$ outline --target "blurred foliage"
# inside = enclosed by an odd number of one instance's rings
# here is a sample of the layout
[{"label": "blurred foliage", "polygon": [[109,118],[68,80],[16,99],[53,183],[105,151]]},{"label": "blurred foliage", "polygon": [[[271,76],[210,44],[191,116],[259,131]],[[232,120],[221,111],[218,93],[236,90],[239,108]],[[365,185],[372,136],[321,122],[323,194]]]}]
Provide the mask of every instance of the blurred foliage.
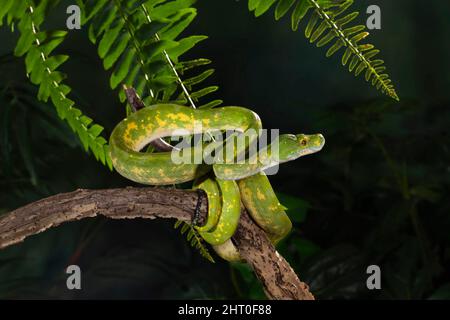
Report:
[{"label": "blurred foliage", "polygon": [[[321,188],[309,188],[306,192],[311,202],[310,208],[300,199],[289,198],[289,203],[280,196],[282,203],[289,208],[288,212],[293,218],[303,212],[315,211],[316,217],[307,217],[305,226],[297,224],[291,236],[280,245],[280,253],[288,259],[318,298],[330,299],[335,298],[434,299],[447,298],[449,293],[450,235],[450,205],[446,195],[450,190],[450,151],[448,125],[450,114],[448,106],[423,106],[409,101],[398,106],[388,103],[370,102],[350,107],[340,105],[317,115],[317,122],[328,130],[327,138],[328,150],[307,180],[315,179]],[[371,293],[366,287],[366,268],[371,264],[379,265],[382,271],[383,290]],[[245,268],[239,265],[238,269],[250,289],[258,283]],[[309,234],[315,234],[315,242],[308,241],[308,235],[300,231],[309,227]],[[249,295],[257,294],[259,289],[254,289]],[[303,222],[303,218],[294,222]]]},{"label": "blurred foliage", "polygon": [[[378,4],[382,8],[383,30],[373,33],[374,42],[383,50],[402,97],[400,105],[381,99],[367,85],[340,71],[335,62],[317,57],[317,50],[288,30],[288,19],[275,24],[269,14],[254,20],[248,10],[246,1],[231,2],[203,1],[198,2],[199,16],[193,24],[193,33],[208,33],[211,37],[191,55],[192,59],[200,54],[213,58],[217,73],[211,78],[222,87],[221,95],[228,104],[248,105],[260,114],[267,128],[279,128],[285,132],[322,132],[327,140],[326,147],[318,154],[281,166],[279,174],[270,178],[294,224],[293,233],[279,245],[279,250],[319,299],[446,299],[450,298],[450,202],[447,196],[450,190],[449,93],[450,78],[448,74],[450,45],[439,40],[450,32],[449,7],[437,0],[425,4],[419,1],[402,0],[390,2],[360,0],[356,5],[363,13],[368,4]],[[173,227],[173,221],[111,221],[100,217],[62,225],[0,252],[0,298],[137,298],[242,298],[263,299],[264,295],[261,287],[248,267],[242,264],[228,265],[215,256],[216,264],[209,263],[193,250]],[[0,31],[0,169],[0,214],[50,195],[80,188],[103,188],[120,187],[131,184],[97,163],[86,153],[68,126],[60,121],[52,106],[36,101],[37,88],[27,85],[23,62],[12,55],[18,34]],[[86,39],[87,30],[72,32],[58,50],[69,53],[71,58],[62,68],[77,100],[92,119],[101,119],[107,134],[124,115],[124,109],[109,88],[109,75],[105,73],[95,48]],[[65,267],[73,263],[80,265],[83,277],[81,291],[67,291]],[[369,291],[366,287],[367,266],[379,264],[382,274],[382,290]],[[47,24],[60,28],[65,22],[66,12],[54,10]],[[440,61],[434,69],[422,61]],[[428,21],[426,30],[416,21]]]}]

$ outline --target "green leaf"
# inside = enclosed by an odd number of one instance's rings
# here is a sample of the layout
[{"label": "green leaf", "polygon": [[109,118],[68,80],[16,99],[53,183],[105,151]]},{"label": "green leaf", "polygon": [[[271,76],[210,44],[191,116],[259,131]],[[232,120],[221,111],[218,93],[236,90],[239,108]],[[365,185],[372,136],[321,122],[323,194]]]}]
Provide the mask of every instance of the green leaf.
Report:
[{"label": "green leaf", "polygon": [[255,17],[259,17],[260,16],[270,9],[270,7],[278,0],[267,0],[260,2],[260,3],[255,10]]},{"label": "green leaf", "polygon": [[109,53],[105,58],[103,62],[103,65],[105,69],[106,70],[110,69],[117,61],[125,50],[126,50],[128,44],[130,40],[130,36],[125,33],[120,35],[120,36],[115,42]]},{"label": "green leaf", "polygon": [[184,72],[197,67],[210,64],[211,62],[211,60],[207,59],[194,59],[196,60],[182,61],[181,61],[177,63],[176,68],[178,71],[183,73]]},{"label": "green leaf", "polygon": [[77,0],[78,5],[82,8],[81,12],[83,13],[82,21],[82,25],[86,23],[94,17],[100,10],[104,8],[104,6],[110,2],[110,0],[103,0],[87,1],[83,1]]},{"label": "green leaf", "polygon": [[222,104],[223,102],[223,100],[214,100],[206,104],[202,105],[197,108],[201,109],[211,109]]},{"label": "green leaf", "polygon": [[278,3],[278,4],[275,11],[275,19],[278,20],[284,16],[293,5],[294,4],[296,0],[280,0]]},{"label": "green leaf", "polygon": [[178,62],[179,57],[191,49],[198,43],[208,38],[205,36],[189,36],[191,37],[184,38],[180,40],[178,46],[175,47],[171,49],[167,50],[167,52],[171,58],[174,62]]},{"label": "green leaf", "polygon": [[175,17],[173,17],[174,21],[170,24],[161,30],[160,35],[159,33],[161,39],[174,39],[184,31],[192,22],[195,18],[197,14],[196,9],[192,8],[182,9]]},{"label": "green leaf", "polygon": [[300,198],[291,196],[283,193],[277,193],[277,197],[282,205],[287,208],[287,213],[294,223],[303,223],[306,218],[307,212],[310,206],[308,202]]},{"label": "green leaf", "polygon": [[192,86],[201,83],[213,74],[215,70],[213,69],[209,69],[196,76],[184,80],[185,85],[190,86]]},{"label": "green leaf", "polygon": [[8,25],[12,25],[13,20],[22,18],[24,14],[27,10],[28,5],[26,1],[13,1],[13,3],[10,7],[7,14],[7,23]]},{"label": "green leaf", "polygon": [[261,2],[261,0],[249,0],[248,5],[249,11],[253,11],[258,7]]},{"label": "green leaf", "polygon": [[152,9],[148,10],[150,15],[152,20],[157,19],[161,19],[166,18],[176,13],[180,10],[182,9],[191,7],[195,2],[197,0],[178,0],[174,1],[162,1],[160,2],[165,2],[164,4],[157,6]]},{"label": "green leaf", "polygon": [[90,134],[94,137],[95,137],[99,136],[101,132],[102,132],[104,128],[101,126],[97,124],[94,124],[94,125],[90,127],[88,131],[89,131]]},{"label": "green leaf", "polygon": [[42,63],[42,61],[40,61],[41,57],[40,53],[42,52],[36,48],[31,48],[28,52],[25,59],[26,66],[26,70],[28,74],[31,73],[32,70],[36,69],[38,63]]},{"label": "green leaf", "polygon": [[119,20],[116,25],[110,29],[107,29],[102,38],[99,44],[98,49],[98,53],[101,58],[104,58],[116,40],[122,30],[124,26],[124,22],[123,20]]},{"label": "green leaf", "polygon": [[196,100],[218,90],[218,86],[211,86],[207,87],[192,93],[191,96],[192,99]]},{"label": "green leaf", "polygon": [[296,31],[300,22],[304,17],[312,6],[309,2],[304,0],[303,1],[299,0],[301,1],[298,1],[291,18],[291,26],[292,30]]},{"label": "green leaf", "polygon": [[120,16],[118,12],[116,6],[105,6],[101,12],[101,13],[97,15],[93,22],[90,26],[89,35],[90,40],[94,43],[96,43],[98,38],[107,30],[111,27],[116,18]]},{"label": "green leaf", "polygon": [[169,50],[178,46],[178,44],[176,41],[168,40],[162,40],[158,41],[153,41],[143,46],[146,53],[148,59],[150,59],[150,60],[157,55],[161,54],[164,50]]},{"label": "green leaf", "polygon": [[130,68],[136,53],[135,52],[134,50],[128,50],[121,58],[119,62],[116,66],[114,71],[111,76],[110,81],[110,85],[112,89],[115,89],[125,78],[130,71]]},{"label": "green leaf", "polygon": [[[63,42],[66,34],[66,32],[60,33],[55,32],[54,34],[49,35],[41,46],[41,48],[43,52],[46,56],[50,55],[53,51],[55,49]],[[64,34],[64,35],[61,34],[65,33]]]},{"label": "green leaf", "polygon": [[56,70],[59,66],[65,62],[70,57],[66,55],[56,55],[48,58],[45,63],[46,67],[47,67],[52,71]]},{"label": "green leaf", "polygon": [[[257,16],[267,11],[272,5],[278,1],[275,11],[275,19],[277,20],[283,16],[296,3],[295,9],[293,11],[291,17],[291,24],[292,30],[296,31],[302,19],[311,11],[309,20],[305,28],[305,37],[309,39],[311,43],[316,43],[317,48],[330,44],[334,39],[334,43],[330,46],[326,52],[326,56],[330,57],[335,54],[342,48],[346,48],[342,58],[342,64],[346,65],[350,61],[349,72],[355,72],[355,76],[359,76],[366,69],[365,76],[366,81],[371,81],[372,85],[383,93],[396,100],[400,100],[388,75],[380,73],[386,69],[377,69],[373,62],[373,57],[379,53],[378,49],[361,47],[358,43],[368,36],[368,32],[364,32],[366,26],[358,25],[344,29],[343,27],[356,19],[358,12],[346,13],[353,3],[353,0],[274,0],[261,1],[249,0],[249,11],[255,10],[255,15]],[[372,51],[364,53],[367,49]]]},{"label": "green leaf", "polygon": [[24,55],[30,49],[33,44],[35,40],[35,36],[32,31],[31,28],[31,20],[30,16],[25,16],[20,22],[21,27],[24,28],[29,29],[28,32],[23,32],[20,36],[15,48],[14,53],[15,55],[19,57]]},{"label": "green leaf", "polygon": [[9,0],[5,0],[0,7],[0,26],[4,25],[3,24],[3,21],[5,16],[10,10],[14,3],[18,1]]},{"label": "green leaf", "polygon": [[150,39],[153,39],[158,32],[165,27],[166,27],[170,20],[166,19],[163,19],[159,20],[154,20],[150,23],[145,23],[139,26],[138,27],[134,34],[136,39],[142,43]]}]

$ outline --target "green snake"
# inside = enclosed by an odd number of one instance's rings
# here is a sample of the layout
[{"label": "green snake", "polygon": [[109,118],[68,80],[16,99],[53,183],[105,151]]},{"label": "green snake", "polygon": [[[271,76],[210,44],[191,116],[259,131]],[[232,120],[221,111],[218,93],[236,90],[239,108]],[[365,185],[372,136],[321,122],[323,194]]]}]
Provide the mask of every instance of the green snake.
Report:
[{"label": "green snake", "polygon": [[[239,254],[231,239],[237,227],[243,204],[254,220],[267,234],[271,241],[275,244],[289,233],[292,225],[283,207],[278,200],[267,177],[263,171],[278,164],[320,151],[326,141],[321,134],[305,135],[284,134],[279,136],[277,153],[272,150],[272,144],[266,147],[266,152],[257,155],[252,163],[235,162],[237,155],[245,154],[251,143],[257,139],[262,128],[261,120],[256,113],[246,108],[232,106],[209,109],[198,109],[172,104],[156,104],[139,110],[120,122],[114,129],[110,138],[110,155],[114,168],[123,176],[135,182],[150,185],[172,185],[194,180],[194,188],[205,190],[208,201],[208,216],[205,224],[196,228],[205,241],[211,244],[219,256],[229,261],[240,261]],[[183,159],[202,159],[212,154],[216,147],[221,146],[223,142],[212,141],[166,152],[143,152],[144,147],[153,141],[163,138],[177,136],[189,136],[227,130],[248,134],[248,140],[240,147],[233,147],[232,156],[209,164],[202,161],[174,161],[174,152]]]}]

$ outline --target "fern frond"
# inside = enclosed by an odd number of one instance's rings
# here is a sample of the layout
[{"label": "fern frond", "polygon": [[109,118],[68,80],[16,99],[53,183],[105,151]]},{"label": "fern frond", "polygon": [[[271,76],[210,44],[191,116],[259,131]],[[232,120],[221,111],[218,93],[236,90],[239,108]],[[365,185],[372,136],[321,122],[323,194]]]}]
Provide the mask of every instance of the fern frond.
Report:
[{"label": "fern frond", "polygon": [[364,25],[358,25],[350,27],[349,23],[356,19],[358,12],[346,13],[353,3],[353,0],[249,0],[248,5],[250,11],[254,11],[255,16],[260,16],[270,9],[273,5],[277,3],[275,10],[275,19],[277,20],[286,15],[289,10],[293,8],[291,16],[291,24],[294,31],[298,29],[298,25],[307,14],[311,12],[309,20],[305,28],[305,36],[318,47],[332,44],[327,51],[326,56],[329,57],[337,53],[340,49],[345,48],[342,58],[342,65],[348,67],[349,71],[358,76],[365,71],[365,79],[383,93],[398,101],[399,99],[391,80],[385,71],[384,60],[374,58],[380,51],[376,49],[374,45],[370,44],[361,44],[359,43],[369,35]]},{"label": "fern frond", "polygon": [[193,248],[195,248],[200,251],[201,256],[213,263],[215,263],[215,261],[204,244],[203,240],[194,227],[193,227],[189,224],[179,220],[178,219],[174,225],[174,228],[177,229],[181,226],[180,232],[182,235],[186,234],[186,238],[187,240]]},{"label": "fern frond", "polygon": [[[190,81],[182,81],[180,75],[186,71],[205,64],[191,64],[187,69],[179,57],[185,53],[207,37],[203,36],[191,36],[178,39],[179,35],[189,26],[196,16],[196,9],[191,7],[195,0],[149,0],[145,1],[133,0],[125,2],[119,0],[111,1],[77,0],[85,13],[84,24],[89,23],[89,33],[91,41],[98,45],[98,54],[102,58],[105,70],[112,69],[110,81],[111,88],[115,89],[122,83],[132,86],[147,104],[172,101],[182,104],[190,104],[194,106],[200,97],[193,89],[213,74],[214,70],[210,69],[192,77]],[[122,103],[125,99],[125,94],[120,90],[119,95]],[[198,59],[204,63],[207,59]]]},{"label": "fern frond", "polygon": [[[217,87],[209,87],[194,91],[196,87],[212,75],[215,70],[209,69],[182,81],[181,76],[191,72],[198,67],[207,65],[211,62],[206,59],[200,59],[188,61],[180,61],[180,57],[207,37],[203,36],[191,36],[179,38],[180,34],[189,26],[196,16],[196,9],[191,7],[195,0],[135,0],[123,1],[117,0],[111,1],[77,0],[85,15],[81,24],[89,25],[89,38],[98,48],[98,54],[103,61],[103,65],[106,70],[112,70],[110,81],[111,88],[115,89],[122,83],[132,87],[147,105],[163,102],[175,102],[179,104],[189,104],[194,108],[201,97],[217,90]],[[210,261],[214,260],[202,243],[202,239],[195,230],[188,224],[182,224],[181,233],[186,235],[188,242],[199,251],[201,255]],[[211,107],[221,104],[221,100],[214,100],[202,106]],[[121,89],[119,96],[122,103],[127,98]],[[174,227],[178,228],[182,223],[178,222]]]},{"label": "fern frond", "polygon": [[86,151],[91,150],[96,158],[112,170],[112,164],[109,158],[107,141],[100,135],[104,128],[94,123],[92,119],[82,114],[81,110],[74,107],[75,102],[66,96],[71,92],[71,88],[63,83],[67,75],[57,70],[69,57],[65,55],[52,55],[53,51],[63,42],[67,32],[58,30],[50,32],[39,30],[40,25],[44,20],[46,13],[52,6],[56,5],[58,1],[41,0],[36,2],[29,0],[20,1],[10,0],[5,0],[5,7],[11,8],[6,13],[8,25],[13,25],[17,20],[20,36],[14,52],[16,56],[25,56],[26,71],[29,78],[32,83],[39,86],[38,99],[46,102],[50,98],[56,109],[59,117],[67,122],[71,128],[78,136]]}]

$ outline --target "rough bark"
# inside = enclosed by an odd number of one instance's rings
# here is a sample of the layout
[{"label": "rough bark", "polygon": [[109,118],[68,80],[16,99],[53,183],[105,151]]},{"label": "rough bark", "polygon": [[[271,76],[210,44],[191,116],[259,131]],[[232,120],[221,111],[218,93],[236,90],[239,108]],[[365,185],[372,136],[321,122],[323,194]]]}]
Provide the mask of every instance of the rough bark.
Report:
[{"label": "rough bark", "polygon": [[[174,218],[190,223],[194,217],[199,195],[197,191],[188,190],[153,188],[125,188],[123,189],[91,190],[80,189],[73,192],[61,194],[40,200],[0,216],[0,249],[4,248],[22,241],[28,237],[46,230],[62,223],[100,215],[115,219],[121,219],[144,218],[148,219],[161,218]],[[244,209],[241,215],[241,220],[233,239],[236,244],[241,255],[251,266],[262,283],[268,297],[272,299],[315,299],[309,291],[307,285],[301,282],[286,260],[276,251],[264,233],[252,220]],[[202,201],[198,223],[204,223],[207,213],[207,201]]]},{"label": "rough bark", "polygon": [[314,300],[314,296],[310,293],[308,285],[301,281],[289,264],[276,250],[266,235],[265,232],[256,225],[245,210],[242,211],[239,225],[233,237],[235,243],[242,258],[251,265],[256,275],[262,283],[266,294],[270,299],[299,300]]}]

